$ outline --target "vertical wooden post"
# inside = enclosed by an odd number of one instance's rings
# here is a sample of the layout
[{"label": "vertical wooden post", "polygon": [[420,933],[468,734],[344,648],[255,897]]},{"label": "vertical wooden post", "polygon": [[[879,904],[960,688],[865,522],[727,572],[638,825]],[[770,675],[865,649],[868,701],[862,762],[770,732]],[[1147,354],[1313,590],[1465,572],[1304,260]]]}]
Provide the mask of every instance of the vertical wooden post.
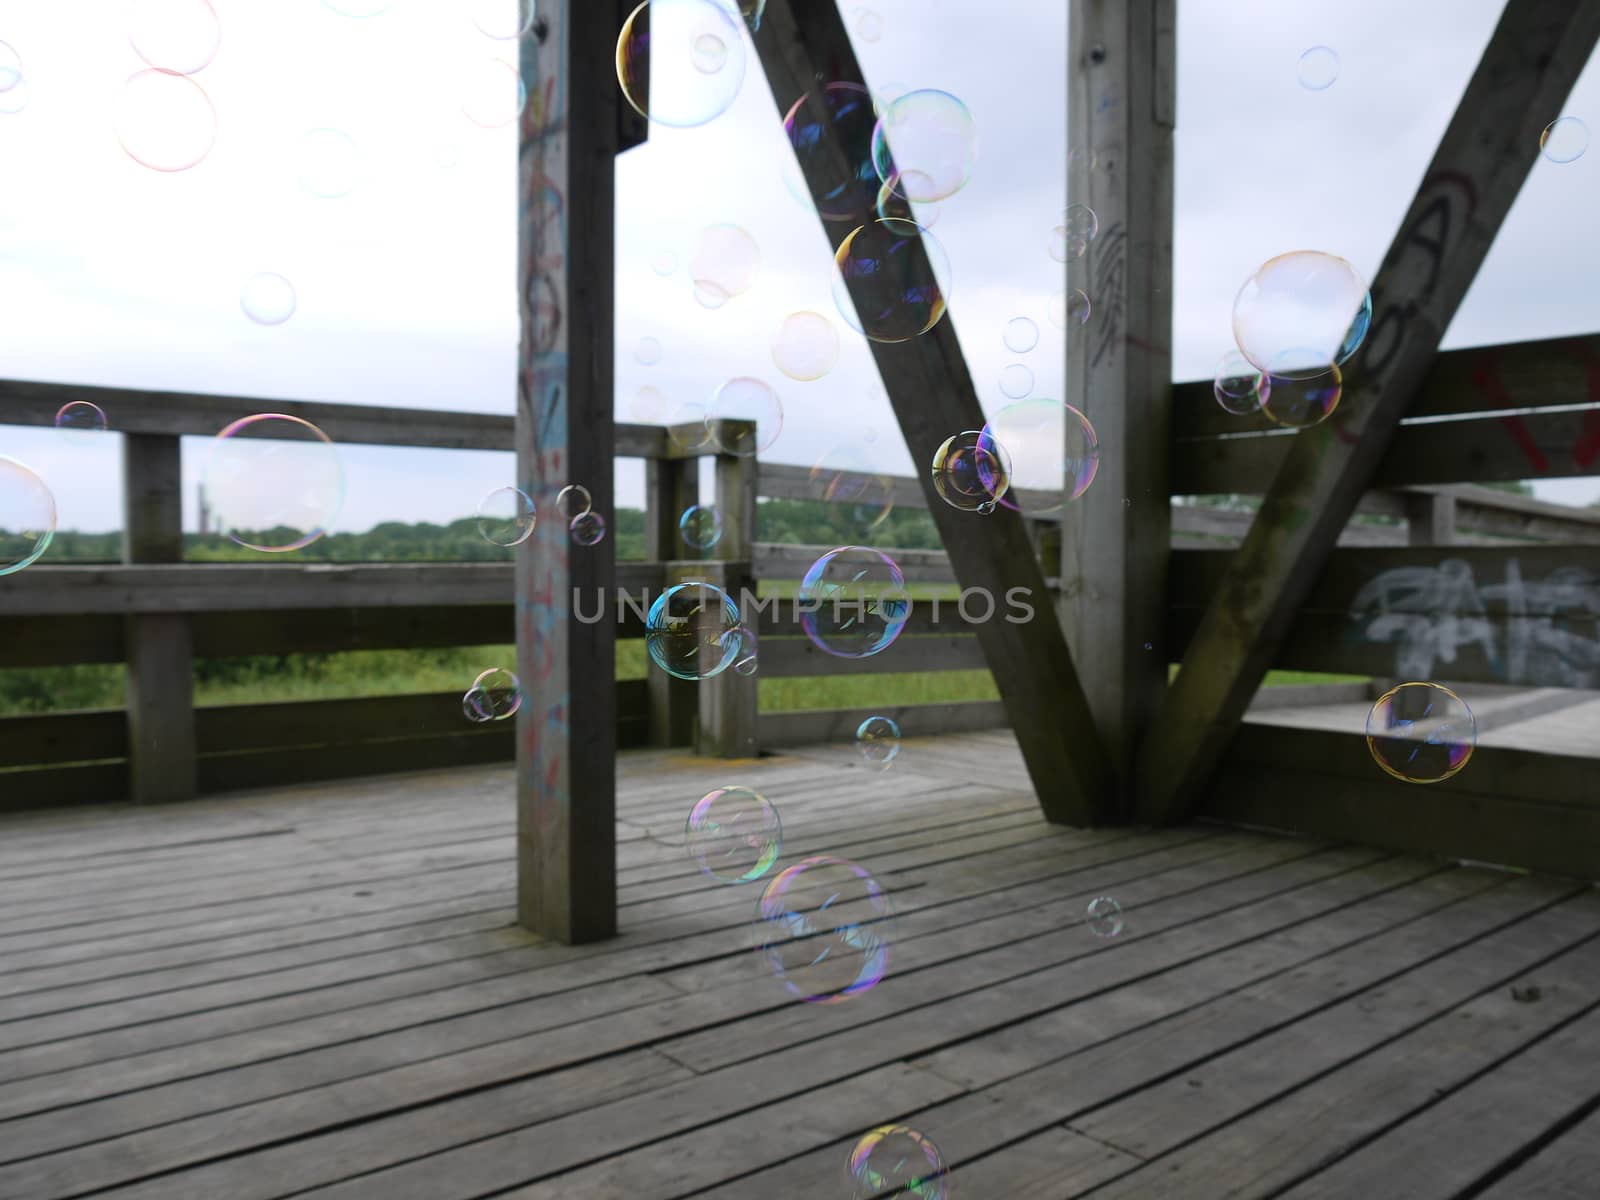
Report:
[{"label": "vertical wooden post", "polygon": [[1454,544],[1457,514],[1456,497],[1450,494],[1432,493],[1411,493],[1406,495],[1408,534],[1408,544],[1415,546],[1439,546]]},{"label": "vertical wooden post", "polygon": [[[569,481],[587,487],[601,516],[613,516],[613,284],[614,158],[619,142],[618,87],[608,69],[618,32],[613,6],[577,0],[541,0],[536,28],[521,43],[521,74],[527,93],[519,152],[519,293],[521,324],[516,437],[519,479],[546,518],[519,549],[516,564],[517,662],[526,697],[517,719],[518,915],[523,926],[569,944],[604,939],[616,932],[615,797],[616,713],[613,537],[589,547],[575,546],[555,512],[556,494]],[[602,620],[588,623],[573,618],[573,596],[581,593],[586,611],[593,611],[597,593],[605,598]]]},{"label": "vertical wooden post", "polygon": [[1088,416],[1099,437],[1098,475],[1087,493],[1067,505],[1061,525],[1061,618],[1101,737],[1119,779],[1117,812],[1128,816],[1135,750],[1160,704],[1167,677],[1164,628],[1165,583],[1171,533],[1168,463],[1170,437],[1175,36],[1174,0],[1071,0],[1068,108],[1070,144],[1086,152],[1068,157],[1068,201],[1094,210],[1100,226],[1084,257],[1068,263],[1066,287],[1089,297],[1090,317],[1084,325],[1069,324],[1066,359],[1067,401]]},{"label": "vertical wooden post", "polygon": [[[678,522],[684,510],[698,502],[698,458],[654,458],[646,460],[646,559],[664,564],[681,558],[684,553]],[[697,702],[696,685],[673,677],[646,664],[649,701],[649,742],[657,748],[687,746],[693,741]],[[677,580],[663,578],[663,590]]]},{"label": "vertical wooden post", "polygon": [[[192,635],[187,615],[169,613],[137,613],[124,618],[127,653],[127,714],[130,796],[135,803],[155,803],[193,799],[196,791],[196,755]],[[124,492],[124,563],[178,563],[182,561],[182,478],[179,436],[127,434],[123,435]]]},{"label": "vertical wooden post", "polygon": [[[758,619],[754,610],[755,588],[752,565],[756,510],[757,461],[754,456],[717,455],[714,460],[715,503],[723,518],[723,535],[716,549],[720,560],[709,580],[725,590],[740,606],[742,622],[753,623]],[[700,685],[697,752],[703,755],[728,758],[754,757],[758,752],[759,677],[740,674],[730,668]],[[741,440],[724,436],[721,445],[737,444]]]}]

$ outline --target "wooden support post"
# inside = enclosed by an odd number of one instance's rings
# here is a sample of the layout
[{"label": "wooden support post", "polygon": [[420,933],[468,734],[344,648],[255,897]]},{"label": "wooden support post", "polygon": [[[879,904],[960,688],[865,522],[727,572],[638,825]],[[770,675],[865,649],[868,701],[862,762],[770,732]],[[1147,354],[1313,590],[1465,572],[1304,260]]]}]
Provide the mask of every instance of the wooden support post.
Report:
[{"label": "wooden support post", "polygon": [[[753,456],[717,455],[714,460],[715,503],[723,518],[723,534],[715,550],[720,561],[707,565],[716,569],[705,578],[725,590],[740,607],[742,622],[753,625],[757,620],[754,605],[756,584],[751,566],[755,530],[757,462]],[[758,755],[759,676],[745,675],[729,669],[699,685],[699,716],[696,751],[701,755],[728,758],[748,758]],[[721,445],[739,444],[743,440],[722,436]]]},{"label": "wooden support post", "polygon": [[[125,641],[127,649],[127,723],[130,797],[136,804],[191,800],[196,794],[196,755],[192,637],[189,616],[177,613],[141,613],[125,617]],[[127,434],[123,436],[124,494],[124,563],[178,563],[182,561],[182,481],[180,440],[177,436]]]},{"label": "wooden support post", "polygon": [[[589,489],[595,510],[609,521],[613,514],[613,279],[614,161],[619,139],[618,88],[611,72],[596,68],[612,58],[618,28],[612,5],[574,0],[542,0],[535,30],[521,42],[521,74],[529,98],[519,126],[519,290],[521,325],[516,436],[518,478],[543,515],[534,536],[519,547],[516,564],[517,663],[526,698],[517,718],[518,916],[525,928],[570,944],[607,938],[616,931],[615,794],[616,737],[614,536],[588,547],[574,545],[554,506],[558,490],[571,481]],[[574,620],[572,603],[579,596],[586,612],[603,599],[602,620]]]},{"label": "wooden support post", "polygon": [[1540,132],[1564,103],[1600,35],[1600,3],[1565,0],[1509,0],[1374,283],[1372,328],[1349,370],[1341,406],[1326,423],[1297,434],[1247,536],[1213,597],[1141,755],[1140,816],[1166,822],[1183,817],[1209,781],[1259,683],[1320,574],[1437,354],[1438,346],[1528,173],[1538,159]]},{"label": "wooden support post", "polygon": [[1138,744],[1159,708],[1168,681],[1164,641],[1166,570],[1171,541],[1168,457],[1170,447],[1175,29],[1174,0],[1073,0],[1070,11],[1068,110],[1070,145],[1092,152],[1068,157],[1068,199],[1097,213],[1100,229],[1084,257],[1067,263],[1066,288],[1082,290],[1092,302],[1089,322],[1067,327],[1066,399],[1091,419],[1099,438],[1099,467],[1093,486],[1063,511],[1060,615],[1103,742],[1117,772],[1123,817],[1132,807],[1132,777]]},{"label": "wooden support post", "polygon": [[1433,492],[1429,493],[1407,493],[1405,498],[1408,532],[1408,544],[1415,546],[1438,546],[1454,544],[1457,518],[1457,500],[1454,494]]},{"label": "wooden support post", "polygon": [[[977,634],[1046,817],[1054,822],[1087,825],[1103,822],[1112,815],[1108,801],[1113,775],[1051,601],[1021,515],[1003,508],[987,516],[955,510],[938,495],[929,470],[919,473],[923,493],[960,585],[992,601],[994,617],[977,625]],[[875,360],[914,463],[929,464],[941,443],[954,434],[983,427],[984,416],[951,319],[947,316],[925,333],[906,342],[871,344]],[[865,85],[837,5],[816,0],[769,0],[754,41],[780,114],[823,81]],[[824,153],[835,164],[854,166],[872,161],[868,129],[847,144],[852,132],[823,121]],[[807,158],[812,194],[824,194],[833,187],[819,156]],[[912,242],[902,269],[931,278],[922,245]],[[835,250],[854,229],[852,221],[823,221],[823,229]],[[1013,599],[1033,606],[1035,619],[1014,624],[1000,617]],[[859,309],[870,309],[870,280],[847,281]],[[858,215],[863,222],[876,215],[869,210]]]},{"label": "wooden support post", "polygon": [[[682,558],[685,553],[678,522],[684,510],[698,502],[699,458],[651,458],[646,460],[646,522],[645,559],[663,563]],[[649,743],[658,748],[689,746],[693,740],[698,699],[696,684],[676,678],[647,664],[647,685],[649,697]]]}]

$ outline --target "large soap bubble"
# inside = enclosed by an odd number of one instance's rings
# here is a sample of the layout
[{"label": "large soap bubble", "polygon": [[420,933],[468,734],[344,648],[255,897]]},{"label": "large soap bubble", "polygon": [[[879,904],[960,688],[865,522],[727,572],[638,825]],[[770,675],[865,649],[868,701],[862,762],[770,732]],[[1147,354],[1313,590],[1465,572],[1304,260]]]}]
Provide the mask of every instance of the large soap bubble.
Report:
[{"label": "large soap bubble", "polygon": [[617,77],[625,98],[638,113],[659,124],[681,128],[703,125],[727,110],[737,97],[746,72],[746,56],[742,32],[727,10],[712,0],[644,0],[628,18],[619,34],[615,59]]},{"label": "large soap bubble", "polygon": [[1261,266],[1242,286],[1234,302],[1232,320],[1235,342],[1246,359],[1258,369],[1278,378],[1312,379],[1347,361],[1361,344],[1371,324],[1372,304],[1366,282],[1346,259],[1318,251],[1298,251],[1275,257]]},{"label": "large soap bubble", "polygon": [[230,423],[213,441],[203,470],[203,490],[220,530],[239,545],[259,551],[277,553],[299,550],[323,537],[341,508],[344,494],[344,474],[337,448],[317,426],[298,417],[279,414],[258,414]]},{"label": "large soap bubble", "polygon": [[715,677],[733,664],[741,649],[738,605],[721,589],[706,582],[688,582],[671,587],[654,601],[646,620],[646,645],[652,661],[674,678],[693,681]]},{"label": "large soap bubble", "polygon": [[42,478],[26,465],[7,457],[0,456],[0,576],[12,574],[32,564],[48,549],[56,530],[57,510],[53,494]]},{"label": "large soap bubble", "polygon": [[844,658],[864,658],[882,652],[900,636],[910,615],[911,603],[901,568],[887,554],[869,547],[847,546],[829,551],[813,563],[801,582],[798,597],[801,627],[809,640],[825,653]]}]

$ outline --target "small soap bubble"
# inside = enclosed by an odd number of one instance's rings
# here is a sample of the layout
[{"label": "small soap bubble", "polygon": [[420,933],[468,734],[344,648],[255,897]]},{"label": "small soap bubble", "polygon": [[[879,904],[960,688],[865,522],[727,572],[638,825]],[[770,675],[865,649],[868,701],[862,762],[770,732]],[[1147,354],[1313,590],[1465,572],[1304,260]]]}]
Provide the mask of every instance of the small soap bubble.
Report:
[{"label": "small soap bubble", "polygon": [[521,115],[527,100],[526,87],[517,68],[510,63],[493,58],[469,64],[461,73],[459,84],[462,112],[474,124],[486,129],[497,129],[509,125]]},{"label": "small soap bubble", "polygon": [[724,529],[723,515],[716,506],[695,504],[687,508],[680,516],[679,529],[686,546],[696,550],[709,550],[721,540]]},{"label": "small soap bubble", "polygon": [[788,377],[801,381],[813,381],[827,374],[837,364],[840,353],[839,337],[832,321],[821,314],[811,311],[801,311],[787,315],[771,347],[774,364]]},{"label": "small soap bubble", "polygon": [[698,801],[686,820],[685,845],[702,872],[721,883],[734,884],[751,882],[764,876],[776,862],[781,851],[782,831],[779,813],[766,798],[754,790],[738,786],[716,788]]},{"label": "small soap bubble", "polygon": [[536,504],[526,493],[515,487],[503,487],[488,494],[478,507],[477,526],[480,536],[491,545],[508,548],[525,542],[535,530],[537,519]]},{"label": "small soap bubble", "polygon": [[[31,88],[26,79],[18,77],[6,88],[0,91],[0,115],[18,115],[26,109],[31,99]],[[0,68],[0,83],[6,79],[4,70]]]},{"label": "small soap bubble", "polygon": [[1246,359],[1236,348],[1224,354],[1217,367],[1214,382],[1214,395],[1219,405],[1231,415],[1246,415],[1260,410],[1270,397],[1271,389],[1269,378]]},{"label": "small soap bubble", "polygon": [[842,241],[834,257],[838,272],[832,284],[837,308],[848,324],[874,342],[889,343],[908,341],[932,329],[946,313],[950,290],[950,264],[942,244],[924,228],[909,220],[881,219],[857,228]]},{"label": "small soap bubble", "polygon": [[731,299],[744,293],[753,285],[761,267],[761,255],[757,243],[746,231],[736,225],[721,224],[706,227],[699,235],[689,265],[696,301],[707,309],[719,309]]},{"label": "small soap bubble", "polygon": [[842,443],[825,452],[811,468],[808,477],[813,485],[820,488],[820,498],[834,507],[833,512],[843,512],[847,525],[859,535],[866,535],[883,523],[894,507],[894,482],[879,469],[868,447],[873,439],[864,434],[860,442]]},{"label": "small soap bubble", "polygon": [[592,511],[587,511],[573,518],[569,525],[569,533],[574,544],[584,547],[591,547],[597,545],[604,539],[606,531],[606,522],[600,514]]},{"label": "small soap bubble", "polygon": [[1586,152],[1589,142],[1589,131],[1587,125],[1578,117],[1564,116],[1553,122],[1542,131],[1540,141],[1541,152],[1546,159],[1555,163],[1568,163],[1576,160]]},{"label": "small soap bubble", "polygon": [[707,420],[708,408],[706,404],[693,400],[682,400],[673,406],[667,418],[667,430],[669,439],[675,448],[681,452],[690,452],[706,449],[713,445],[712,431]]},{"label": "small soap bubble", "polygon": [[667,277],[675,273],[678,267],[678,258],[675,252],[668,250],[664,250],[657,253],[652,260],[652,268],[658,276]]},{"label": "small soap bubble", "polygon": [[522,37],[532,29],[537,13],[537,0],[469,0],[467,7],[470,20],[479,31],[491,39],[509,41]]},{"label": "small soap bubble", "polygon": [[911,602],[900,566],[880,550],[858,546],[846,546],[829,551],[814,562],[801,581],[797,601],[802,631],[815,646],[834,657],[861,659],[884,651],[900,636],[910,616]]},{"label": "small soap bubble", "polygon": [[325,199],[335,199],[347,195],[356,185],[359,168],[359,155],[355,141],[342,131],[329,128],[318,128],[306,132],[299,140],[297,177],[302,186],[312,194]]},{"label": "small soap bubble", "polygon": [[337,448],[317,426],[300,418],[281,414],[256,414],[231,423],[214,438],[203,467],[202,488],[219,530],[241,547],[279,554],[300,549],[323,537],[341,508],[344,494],[344,472]]},{"label": "small soap bubble", "polygon": [[1372,301],[1366,282],[1347,260],[1321,251],[1298,251],[1274,257],[1257,269],[1238,291],[1231,314],[1235,345],[1253,366],[1278,378],[1312,378],[1346,362],[1362,343],[1372,323]]},{"label": "small soap bubble", "polygon": [[0,456],[0,576],[10,575],[27,567],[45,553],[54,537],[57,520],[57,509],[53,494],[42,478],[26,465],[8,457]]},{"label": "small soap bubble", "polygon": [[1275,423],[1289,428],[1302,429],[1317,425],[1333,414],[1342,396],[1342,373],[1337,365],[1325,363],[1322,372],[1308,378],[1305,372],[1307,364],[1315,360],[1305,355],[1291,351],[1272,360],[1285,368],[1282,374],[1275,368],[1268,372],[1261,412]]},{"label": "small soap bubble", "polygon": [[958,97],[938,89],[920,89],[898,97],[884,109],[873,135],[873,160],[880,181],[887,181],[899,172],[900,194],[912,202],[940,201],[956,193],[968,183],[978,155],[978,134],[969,110]]},{"label": "small soap bubble", "polygon": [[463,694],[462,703],[463,716],[476,723],[486,723],[492,719],[489,696],[480,688],[473,687]]},{"label": "small soap bubble", "polygon": [[521,707],[524,697],[516,674],[503,668],[491,668],[480,673],[467,693],[473,705],[486,714],[489,720],[504,720],[513,716]]},{"label": "small soap bubble", "polygon": [[23,82],[23,67],[20,55],[9,43],[0,41],[0,94],[10,91]]},{"label": "small soap bubble", "polygon": [[882,37],[884,21],[881,15],[872,9],[863,7],[855,10],[852,16],[852,29],[855,40],[868,44],[877,42]]},{"label": "small soap bubble", "polygon": [[1083,257],[1090,243],[1098,234],[1099,224],[1097,215],[1093,209],[1081,204],[1071,204],[1063,213],[1061,222],[1052,229],[1049,242],[1050,256],[1054,261],[1062,263]]},{"label": "small soap bubble", "polygon": [[83,401],[71,401],[61,407],[55,417],[55,428],[73,436],[103,432],[108,428],[107,417],[103,410],[91,402]]},{"label": "small soap bubble", "polygon": [[570,524],[571,520],[592,510],[592,495],[583,485],[570,484],[563,487],[557,495],[556,508],[560,516]]},{"label": "small soap bubble", "polygon": [[1039,328],[1030,318],[1018,316],[1010,320],[1004,328],[1003,342],[1006,348],[1013,353],[1021,354],[1030,352],[1037,346],[1039,338]]},{"label": "small soap bubble", "polygon": [[725,70],[731,58],[729,44],[719,32],[702,32],[694,37],[691,45],[690,60],[694,68],[703,74],[713,75]]},{"label": "small soap bubble", "polygon": [[1010,454],[1005,446],[980,431],[965,431],[946,440],[935,453],[931,468],[936,490],[945,502],[960,510],[987,514],[992,513],[1009,486],[1011,465]]},{"label": "small soap bubble", "polygon": [[1122,932],[1124,924],[1121,904],[1111,896],[1099,896],[1091,900],[1086,911],[1086,922],[1091,933],[1100,938],[1113,938]]},{"label": "small soap bubble", "polygon": [[738,95],[746,72],[746,54],[740,29],[729,13],[714,0],[647,0],[634,10],[620,30],[614,58],[617,78],[625,99],[638,113],[662,125],[681,128],[703,125],[726,111]]},{"label": "small soap bubble", "polygon": [[1087,323],[1091,314],[1091,302],[1086,293],[1080,289],[1074,289],[1067,298],[1065,316],[1068,323],[1075,325],[1082,325]]},{"label": "small soap bubble", "polygon": [[[991,451],[992,457],[1001,457],[994,447],[1004,448],[1005,488],[998,499],[1003,506],[1035,518],[1058,515],[1066,503],[1082,497],[1096,478],[1100,459],[1097,434],[1086,416],[1073,406],[1044,397],[1025,399],[1000,409],[981,431],[980,446]],[[980,485],[984,484],[985,460],[979,459]]]},{"label": "small soap bubble", "polygon": [[123,150],[136,162],[152,170],[171,173],[192,168],[207,156],[216,140],[217,118],[213,104],[204,89],[186,74],[162,69],[147,69],[129,77],[118,95],[114,112],[116,133]]},{"label": "small soap bubble", "polygon": [[714,677],[729,668],[740,655],[742,640],[735,634],[741,625],[738,607],[721,588],[699,581],[675,585],[656,598],[646,617],[646,648],[654,664],[675,678],[692,681]]},{"label": "small soap bubble", "polygon": [[825,1004],[841,1002],[868,991],[884,978],[889,964],[893,909],[887,892],[867,870],[853,862],[826,854],[808,858],[771,877],[758,906],[756,937],[761,956],[787,991],[804,1002]]},{"label": "small soap bubble", "polygon": [[150,66],[185,74],[192,74],[206,67],[216,55],[221,39],[220,23],[210,0],[132,0],[127,11],[127,29],[130,42],[136,54]]},{"label": "small soap bubble", "polygon": [[[783,408],[777,393],[763,381],[752,377],[739,377],[724,383],[716,392],[705,412],[705,425],[717,447],[724,452],[744,457],[765,453],[774,444],[783,428]],[[732,427],[718,422],[737,421],[750,423],[743,427]]]},{"label": "small soap bubble", "polygon": [[883,716],[871,716],[861,722],[856,731],[856,738],[858,749],[863,759],[868,765],[880,770],[888,768],[900,752],[901,736],[899,725],[891,718]]},{"label": "small soap bubble", "polygon": [[648,366],[657,364],[661,360],[662,354],[661,342],[653,337],[647,336],[640,339],[635,350],[635,358],[638,363]]},{"label": "small soap bubble", "polygon": [[665,395],[654,386],[645,386],[637,390],[630,404],[630,414],[635,421],[643,423],[659,423],[665,415],[667,403]]},{"label": "small soap bubble", "polygon": [[251,277],[241,289],[240,300],[241,309],[248,318],[258,324],[266,326],[281,325],[292,317],[297,307],[297,297],[293,285],[282,275],[270,272],[261,272]]},{"label": "small soap bubble", "polygon": [[1298,60],[1297,71],[1299,82],[1304,89],[1316,91],[1325,90],[1337,80],[1340,70],[1340,56],[1330,47],[1319,45],[1305,50]]},{"label": "small soap bubble", "polygon": [[1000,376],[999,385],[1002,394],[1011,399],[1022,399],[1032,392],[1035,381],[1032,370],[1022,363],[1012,363],[1003,368]]},{"label": "small soap bubble", "polygon": [[1375,761],[1388,775],[1405,782],[1424,784],[1440,782],[1457,774],[1468,763],[1477,743],[1477,726],[1474,714],[1463,699],[1448,688],[1430,682],[1407,682],[1389,690],[1374,703],[1367,720],[1366,741]]},{"label": "small soap bubble", "polygon": [[913,1200],[947,1200],[951,1194],[949,1169],[938,1147],[924,1135],[906,1126],[890,1125],[872,1130],[861,1138],[853,1148],[846,1166],[850,1200],[874,1200],[879,1197],[905,1196]]},{"label": "small soap bubble", "polygon": [[758,671],[758,661],[759,639],[754,627],[742,624],[732,635],[738,639],[738,649],[732,666],[736,673],[743,676],[752,676]]}]

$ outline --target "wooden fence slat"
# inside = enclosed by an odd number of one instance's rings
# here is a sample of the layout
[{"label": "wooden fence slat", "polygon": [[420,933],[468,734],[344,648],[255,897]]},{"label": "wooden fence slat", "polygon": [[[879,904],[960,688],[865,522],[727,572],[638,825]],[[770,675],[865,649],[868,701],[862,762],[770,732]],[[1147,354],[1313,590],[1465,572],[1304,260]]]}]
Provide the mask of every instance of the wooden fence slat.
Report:
[{"label": "wooden fence slat", "polygon": [[948,703],[763,713],[760,718],[761,744],[765,747],[794,746],[826,742],[850,742],[861,722],[872,716],[886,716],[896,721],[903,737],[909,738],[1006,727],[1005,707],[1001,701],[966,701]]}]

